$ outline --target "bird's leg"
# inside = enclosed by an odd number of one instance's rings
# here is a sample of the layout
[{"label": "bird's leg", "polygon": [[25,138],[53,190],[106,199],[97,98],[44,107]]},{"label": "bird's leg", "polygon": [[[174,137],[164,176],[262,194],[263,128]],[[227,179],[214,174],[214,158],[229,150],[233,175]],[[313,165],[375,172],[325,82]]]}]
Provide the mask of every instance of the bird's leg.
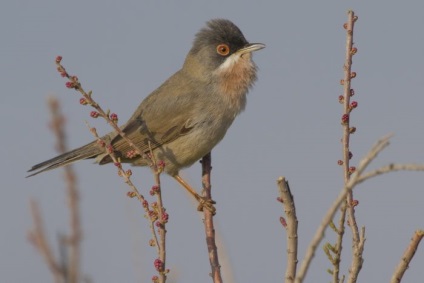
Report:
[{"label": "bird's leg", "polygon": [[174,178],[199,202],[198,211],[203,211],[203,207],[209,210],[213,214],[215,214],[216,210],[214,206],[216,202],[210,199],[206,199],[206,198],[199,195],[187,182],[178,175],[175,175]]}]

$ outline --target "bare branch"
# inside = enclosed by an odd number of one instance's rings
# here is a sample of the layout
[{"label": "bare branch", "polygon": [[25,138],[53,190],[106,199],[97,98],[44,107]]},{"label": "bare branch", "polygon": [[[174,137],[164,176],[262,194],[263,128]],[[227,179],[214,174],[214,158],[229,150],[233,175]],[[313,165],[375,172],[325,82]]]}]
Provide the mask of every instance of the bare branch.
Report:
[{"label": "bare branch", "polygon": [[63,270],[58,264],[48,243],[45,233],[44,225],[38,205],[35,200],[31,199],[30,204],[31,214],[33,219],[33,223],[34,227],[29,231],[28,236],[30,241],[43,257],[53,276],[54,282],[59,283],[64,282],[65,275]]},{"label": "bare branch", "polygon": [[420,164],[396,164],[392,163],[392,164],[387,165],[367,173],[364,173],[358,180],[358,184],[370,178],[383,174],[396,171],[424,171],[424,165]]},{"label": "bare branch", "polygon": [[362,255],[364,250],[365,238],[365,227],[362,227],[360,232],[358,241],[353,248],[352,263],[351,262],[350,276],[347,282],[355,283],[357,281],[360,270],[362,268],[363,260]]},{"label": "bare branch", "polygon": [[280,197],[279,199],[283,205],[286,217],[285,223],[284,227],[286,228],[287,244],[287,263],[285,277],[285,283],[294,282],[298,260],[297,258],[298,248],[298,234],[297,236],[298,228],[298,223],[294,201],[288,182],[284,177],[278,177],[277,183],[280,193]]},{"label": "bare branch", "polygon": [[417,230],[414,234],[409,245],[405,251],[400,262],[399,263],[394,272],[390,282],[393,283],[397,283],[401,282],[401,280],[413,257],[418,248],[418,246],[420,242],[424,236],[424,230]]},{"label": "bare branch", "polygon": [[[71,231],[69,236],[65,236],[65,241],[63,242],[69,246],[69,257],[67,260],[67,276],[68,282],[75,283],[80,281],[80,261],[82,233],[81,223],[79,211],[79,193],[76,178],[72,165],[64,167],[64,176],[67,189],[68,204],[70,213],[70,225]],[[67,151],[66,140],[66,135],[64,129],[64,123],[65,119],[60,110],[59,104],[56,98],[52,97],[48,101],[49,106],[52,116],[51,128],[57,139],[57,147],[58,152],[63,153]]]},{"label": "bare branch", "polygon": [[[211,268],[211,274],[214,283],[222,283],[221,268],[219,261],[217,248],[213,218],[213,213],[207,209],[203,209],[204,219],[204,225],[205,229],[207,246]],[[204,191],[202,196],[205,196],[207,200],[212,200],[211,191],[211,184],[210,180],[211,170],[211,153],[209,153],[203,157],[201,162],[202,164],[202,182]]]},{"label": "bare branch", "polygon": [[[166,262],[165,240],[166,232],[165,226],[168,221],[168,215],[163,206],[160,183],[160,177],[165,165],[163,161],[156,162],[149,143],[150,155],[142,151],[133,141],[129,139],[118,125],[118,116],[114,113],[110,114],[110,110],[104,111],[102,107],[93,99],[91,91],[87,92],[83,89],[82,85],[77,76],[70,76],[61,63],[62,57],[58,56],[56,59],[57,70],[62,76],[68,79],[66,86],[80,92],[83,97],[79,100],[81,105],[89,105],[96,109],[89,114],[94,118],[100,116],[115,130],[116,134],[121,136],[133,149],[127,153],[127,158],[132,158],[138,155],[147,161],[155,177],[156,185],[151,188],[151,195],[156,195],[157,201],[150,205],[144,197],[138,190],[131,180],[132,171],[129,169],[125,171],[122,166],[120,158],[117,158],[112,144],[107,144],[108,140],[111,136],[106,136],[105,140],[99,137],[95,128],[90,127],[87,122],[87,126],[96,139],[99,146],[104,148],[105,152],[112,160],[118,170],[118,174],[131,189],[126,195],[132,198],[136,197],[140,202],[146,214],[146,218],[150,220],[150,228],[152,235],[151,246],[156,246],[158,257],[154,262],[155,267],[159,275],[157,279],[153,280],[162,283],[166,282],[166,274],[170,271],[165,268]],[[158,226],[159,240],[155,229],[155,225]]]},{"label": "bare branch", "polygon": [[309,245],[295,280],[296,283],[301,283],[304,279],[313,257],[318,246],[324,236],[324,233],[327,227],[332,220],[337,210],[341,204],[345,199],[347,195],[356,185],[359,178],[362,173],[370,163],[371,161],[375,159],[379,152],[389,145],[389,140],[392,135],[388,135],[377,142],[368,153],[361,161],[355,173],[351,177],[348,182],[340,193],[327,212],[320,224],[314,236]]}]

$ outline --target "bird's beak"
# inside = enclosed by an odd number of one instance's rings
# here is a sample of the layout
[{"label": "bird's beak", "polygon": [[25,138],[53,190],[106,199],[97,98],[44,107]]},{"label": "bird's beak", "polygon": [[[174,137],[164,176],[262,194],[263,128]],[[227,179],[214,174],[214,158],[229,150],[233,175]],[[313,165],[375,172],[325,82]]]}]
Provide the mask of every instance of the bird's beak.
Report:
[{"label": "bird's beak", "polygon": [[243,54],[248,53],[262,49],[266,47],[265,44],[259,43],[250,43],[241,49],[236,52],[242,55]]}]

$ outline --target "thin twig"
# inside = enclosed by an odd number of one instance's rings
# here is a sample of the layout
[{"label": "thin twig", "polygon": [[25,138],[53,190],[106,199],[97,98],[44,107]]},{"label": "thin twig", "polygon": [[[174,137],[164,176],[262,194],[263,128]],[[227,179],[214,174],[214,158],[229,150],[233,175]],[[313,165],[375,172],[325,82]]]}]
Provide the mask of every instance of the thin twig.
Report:
[{"label": "thin twig", "polygon": [[65,282],[65,273],[57,262],[49,245],[45,233],[44,225],[38,205],[36,201],[32,199],[30,201],[30,208],[34,227],[29,231],[28,236],[31,243],[38,249],[39,253],[43,256],[44,260],[49,268],[56,283],[60,283]]},{"label": "thin twig", "polygon": [[[68,204],[70,213],[70,226],[71,230],[69,236],[65,236],[65,242],[69,247],[69,258],[66,260],[67,264],[67,272],[68,282],[72,283],[76,283],[80,281],[80,261],[82,233],[81,223],[79,211],[79,189],[78,191],[76,176],[72,166],[71,165],[64,167],[64,176],[67,187]],[[66,140],[66,135],[64,129],[64,123],[65,119],[60,111],[59,104],[56,98],[51,97],[48,101],[50,110],[52,114],[52,120],[51,127],[53,132],[56,136],[57,142],[57,147],[58,152],[63,153],[67,151]]]},{"label": "thin twig", "polygon": [[342,242],[343,244],[343,239],[345,231],[345,223],[347,206],[346,202],[342,202],[340,210],[340,214],[337,231],[337,240],[335,245],[335,249],[334,260],[332,263],[334,268],[333,273],[333,281],[334,283],[338,283],[342,280],[339,279],[340,269],[341,255],[343,247]]},{"label": "thin twig", "polygon": [[424,230],[417,230],[414,234],[409,245],[405,251],[403,255],[401,260],[397,266],[394,272],[390,282],[393,283],[397,283],[401,282],[401,280],[404,274],[408,268],[410,263],[418,248],[418,246],[420,242],[424,236]]},{"label": "thin twig", "polygon": [[[350,124],[350,115],[353,108],[350,102],[351,92],[351,79],[355,77],[357,73],[352,73],[351,69],[352,65],[352,58],[355,53],[353,50],[353,39],[354,25],[357,18],[351,9],[348,13],[348,19],[346,25],[347,34],[346,37],[346,46],[344,70],[344,79],[343,81],[344,91],[343,95],[344,99],[344,112],[347,117],[343,124],[344,129],[343,138],[344,183],[347,184],[351,174],[354,170],[350,166],[349,161],[351,157],[350,146],[349,142],[351,133]],[[356,220],[355,213],[355,209],[353,203],[353,195],[352,191],[349,191],[346,200],[346,205],[341,209],[347,209],[348,212],[349,226],[352,232],[352,261],[350,269],[349,268],[350,275],[347,282],[356,282],[357,277],[362,267],[363,260],[362,255],[363,250],[359,247],[365,243],[361,241],[359,230]],[[340,252],[342,247],[341,242],[336,244],[340,247]],[[338,275],[335,279],[335,283],[339,282]],[[339,223],[345,223],[342,218]],[[340,236],[337,240],[341,240]]]},{"label": "thin twig", "polygon": [[370,163],[371,161],[375,159],[379,152],[389,145],[389,140],[392,135],[388,135],[377,142],[368,153],[361,161],[355,173],[352,174],[348,182],[342,190],[325,215],[308,247],[305,255],[301,265],[297,273],[295,281],[297,283],[303,282],[313,257],[314,257],[317,248],[324,236],[324,233],[327,227],[332,220],[337,210],[341,204],[345,199],[347,195],[356,185],[358,180],[362,173]]},{"label": "thin twig", "polygon": [[[43,221],[37,203],[31,199],[30,205],[34,223],[34,227],[30,234],[30,238],[41,254],[44,258],[55,279],[55,282],[63,282],[76,283],[80,281],[80,263],[82,231],[79,210],[79,195],[76,181],[76,177],[71,166],[65,167],[65,179],[67,186],[67,192],[70,215],[70,236],[64,235],[59,243],[59,249],[63,258],[56,259],[48,242],[44,232]],[[50,126],[57,139],[56,149],[61,153],[66,152],[66,141],[64,129],[64,118],[61,113],[58,101],[51,97],[48,102],[52,115],[52,120]]]},{"label": "thin twig", "polygon": [[[157,202],[153,203],[149,206],[148,202],[131,181],[132,172],[130,169],[125,171],[119,158],[116,158],[112,144],[107,144],[99,137],[95,128],[92,128],[87,125],[92,133],[96,138],[99,145],[105,148],[105,151],[112,160],[114,164],[118,169],[118,175],[122,177],[127,185],[132,189],[127,195],[130,197],[137,197],[146,212],[146,216],[150,221],[150,228],[152,236],[151,245],[156,247],[158,256],[154,263],[160,277],[152,281],[163,283],[166,281],[166,275],[169,271],[165,269],[165,259],[166,255],[165,246],[165,236],[166,232],[165,225],[168,220],[168,216],[163,206],[161,194],[160,179],[160,174],[163,170],[164,165],[163,162],[159,164],[155,160],[149,142],[150,155],[147,154],[131,140],[126,136],[121,127],[118,126],[118,117],[115,113],[110,114],[110,111],[104,111],[101,107],[92,97],[92,91],[86,92],[83,88],[77,76],[70,76],[61,64],[62,56],[57,56],[56,61],[57,69],[60,74],[68,79],[66,86],[79,92],[84,97],[79,100],[82,105],[89,105],[95,109],[91,114],[92,118],[100,116],[115,130],[116,134],[121,136],[132,148],[136,154],[131,154],[133,158],[137,155],[148,161],[149,166],[153,169],[156,183],[156,187],[151,189],[151,194],[157,196]],[[159,240],[154,226],[158,225]]]},{"label": "thin twig", "polygon": [[158,162],[154,156],[153,151],[151,147],[150,140],[149,142],[149,148],[153,163],[151,167],[155,180],[155,188],[153,192],[156,196],[157,200],[157,208],[158,220],[155,222],[158,224],[159,242],[156,237],[156,243],[158,246],[158,254],[159,258],[160,266],[156,268],[158,272],[159,276],[159,283],[165,283],[167,278],[167,273],[170,271],[166,269],[166,224],[168,221],[168,215],[164,207],[163,203],[161,185],[160,175],[162,172],[164,167],[164,163]]},{"label": "thin twig", "polygon": [[288,283],[294,282],[296,275],[296,270],[298,261],[297,257],[298,249],[298,223],[293,195],[292,194],[288,182],[284,177],[280,177],[277,181],[280,193],[280,197],[279,199],[283,205],[286,217],[285,222],[284,220],[285,225],[283,225],[286,229],[287,253],[287,263],[285,277],[285,282]]},{"label": "thin twig", "polygon": [[106,120],[106,121],[116,132],[119,135],[133,148],[140,157],[145,159],[150,160],[146,155],[141,148],[136,145],[131,139],[130,140],[118,125],[117,126],[117,121],[113,119],[109,116],[109,111],[104,111],[96,101],[92,97],[92,91],[86,92],[79,81],[77,76],[73,76],[69,75],[61,63],[62,57],[58,56],[56,59],[56,63],[58,72],[64,77],[65,77],[69,80],[66,84],[68,88],[72,88],[81,93],[83,100],[80,100],[80,103],[85,105],[87,104],[94,108],[100,116]]},{"label": "thin twig", "polygon": [[379,175],[391,172],[400,171],[424,171],[424,165],[420,164],[395,164],[393,163],[379,168],[367,173],[364,173],[358,180],[358,184],[363,182],[366,180]]},{"label": "thin twig", "polygon": [[[222,283],[221,268],[219,262],[215,233],[213,218],[213,213],[207,209],[203,209],[204,221],[205,232],[206,236],[206,240],[208,251],[211,268],[211,274],[214,283]],[[211,189],[211,169],[212,171],[211,162],[211,153],[209,153],[203,157],[201,162],[202,164],[202,174],[203,196],[208,200],[212,200]]]}]

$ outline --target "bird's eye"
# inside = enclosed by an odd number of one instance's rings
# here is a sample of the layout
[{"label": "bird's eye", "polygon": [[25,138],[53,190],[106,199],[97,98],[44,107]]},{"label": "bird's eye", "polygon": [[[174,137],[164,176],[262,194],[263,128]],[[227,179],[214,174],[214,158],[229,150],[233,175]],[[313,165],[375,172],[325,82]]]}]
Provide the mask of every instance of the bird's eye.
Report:
[{"label": "bird's eye", "polygon": [[228,55],[230,51],[230,49],[228,45],[226,44],[219,44],[216,49],[218,54],[224,56]]}]

